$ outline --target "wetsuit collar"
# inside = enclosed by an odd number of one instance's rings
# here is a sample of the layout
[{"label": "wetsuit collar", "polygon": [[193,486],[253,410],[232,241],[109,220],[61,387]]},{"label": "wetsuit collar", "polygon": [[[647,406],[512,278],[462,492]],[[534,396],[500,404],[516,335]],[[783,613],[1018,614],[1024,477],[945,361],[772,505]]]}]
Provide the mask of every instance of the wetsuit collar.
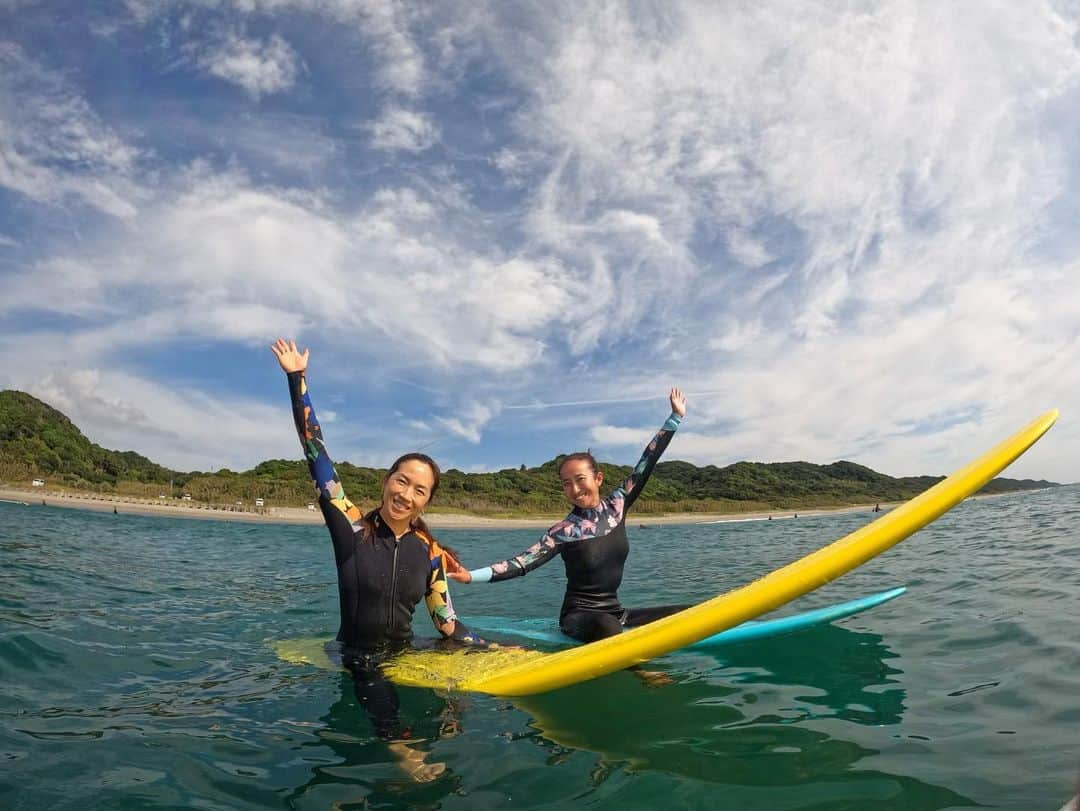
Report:
[{"label": "wetsuit collar", "polygon": [[414,531],[410,526],[399,538],[382,517],[377,507],[370,514],[371,519],[375,529],[376,537],[387,539],[396,543]]},{"label": "wetsuit collar", "polygon": [[604,505],[604,501],[602,498],[596,507],[582,507],[574,504],[571,513],[581,518],[592,519],[597,518]]}]

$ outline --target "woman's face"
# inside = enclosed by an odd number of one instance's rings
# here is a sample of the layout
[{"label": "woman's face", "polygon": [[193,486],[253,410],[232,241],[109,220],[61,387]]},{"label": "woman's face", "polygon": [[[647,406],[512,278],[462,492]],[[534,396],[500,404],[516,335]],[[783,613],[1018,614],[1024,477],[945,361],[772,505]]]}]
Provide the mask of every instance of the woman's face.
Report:
[{"label": "woman's face", "polygon": [[430,466],[418,460],[407,460],[399,465],[396,470],[389,474],[384,482],[382,493],[382,510],[384,515],[395,521],[412,521],[419,517],[430,498],[434,484],[434,474]]},{"label": "woman's face", "polygon": [[564,494],[569,501],[576,506],[587,508],[596,508],[600,502],[599,492],[603,479],[602,473],[593,470],[589,462],[584,459],[574,459],[564,463],[560,470],[560,478]]}]

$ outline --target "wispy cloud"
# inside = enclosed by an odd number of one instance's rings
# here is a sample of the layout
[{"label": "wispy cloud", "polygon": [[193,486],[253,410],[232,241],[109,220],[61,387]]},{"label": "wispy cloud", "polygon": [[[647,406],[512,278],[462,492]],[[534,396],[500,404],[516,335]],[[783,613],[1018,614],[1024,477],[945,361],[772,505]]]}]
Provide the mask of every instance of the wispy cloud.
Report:
[{"label": "wispy cloud", "polygon": [[474,403],[464,409],[459,415],[452,417],[437,417],[436,422],[449,432],[472,443],[478,443],[481,439],[481,432],[484,427],[497,413],[497,408],[480,403]]},{"label": "wispy cloud", "polygon": [[58,73],[42,66],[15,43],[0,43],[0,185],[42,203],[60,203],[72,198],[114,217],[129,219],[135,215],[141,193],[132,176],[141,152],[118,136],[93,110],[81,95]]},{"label": "wispy cloud", "polygon": [[430,119],[419,113],[398,107],[391,107],[383,111],[381,117],[370,125],[371,143],[374,148],[389,151],[400,150],[418,152],[429,148],[437,141],[438,131]]},{"label": "wispy cloud", "polygon": [[203,48],[197,58],[199,66],[209,74],[237,85],[255,98],[285,90],[293,86],[300,68],[300,61],[296,53],[282,37],[276,34],[265,40],[254,39],[231,32]]}]

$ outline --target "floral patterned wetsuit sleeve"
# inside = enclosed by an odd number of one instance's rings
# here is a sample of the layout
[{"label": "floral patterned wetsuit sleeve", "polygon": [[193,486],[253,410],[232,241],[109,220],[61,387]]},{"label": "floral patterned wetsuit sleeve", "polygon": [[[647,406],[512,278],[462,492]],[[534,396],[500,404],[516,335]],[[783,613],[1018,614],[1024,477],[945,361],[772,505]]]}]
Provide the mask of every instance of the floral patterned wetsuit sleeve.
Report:
[{"label": "floral patterned wetsuit sleeve", "polygon": [[309,396],[305,374],[301,372],[288,373],[288,378],[294,421],[309,468],[310,473],[321,498],[343,514],[354,527],[359,526],[363,514],[347,497],[325,446],[321,429]]},{"label": "floral patterned wetsuit sleeve", "polygon": [[443,550],[434,539],[428,537],[416,531],[427,541],[430,555],[431,567],[425,599],[426,605],[433,622],[437,628],[449,622],[457,619],[449,594],[445,569],[445,558]]},{"label": "floral patterned wetsuit sleeve", "polygon": [[563,521],[553,527],[535,544],[517,556],[482,568],[470,571],[471,582],[496,582],[522,576],[546,563],[559,554],[559,548],[556,536],[560,528],[564,528],[569,522]]},{"label": "floral patterned wetsuit sleeve", "polygon": [[609,497],[610,502],[623,499],[621,514],[625,515],[640,494],[661,456],[668,446],[681,421],[679,415],[673,412],[647,446],[638,462],[627,479],[616,488]]},{"label": "floral patterned wetsuit sleeve", "polygon": [[452,620],[456,627],[450,637],[458,641],[473,643],[483,643],[482,639],[471,633],[455,613],[449,592],[445,566],[446,554],[436,541],[425,534],[418,531],[416,532],[427,542],[430,554],[431,568],[425,600],[427,609],[437,630],[445,634],[443,627]]}]

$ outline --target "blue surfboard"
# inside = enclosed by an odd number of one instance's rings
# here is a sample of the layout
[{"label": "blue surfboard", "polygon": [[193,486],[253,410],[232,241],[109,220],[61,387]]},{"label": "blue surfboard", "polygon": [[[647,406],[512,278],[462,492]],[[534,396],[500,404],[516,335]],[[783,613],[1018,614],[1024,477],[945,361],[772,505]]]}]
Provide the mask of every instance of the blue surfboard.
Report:
[{"label": "blue surfboard", "polygon": [[[862,612],[896,598],[906,591],[906,587],[899,587],[889,590],[826,607],[772,620],[750,621],[697,642],[689,646],[686,650],[707,650],[732,644],[783,635],[814,626],[827,623]],[[514,619],[492,616],[470,616],[465,619],[469,627],[485,633],[505,634],[510,636],[561,645],[577,645],[576,641],[561,633],[555,620],[544,618]]]}]

